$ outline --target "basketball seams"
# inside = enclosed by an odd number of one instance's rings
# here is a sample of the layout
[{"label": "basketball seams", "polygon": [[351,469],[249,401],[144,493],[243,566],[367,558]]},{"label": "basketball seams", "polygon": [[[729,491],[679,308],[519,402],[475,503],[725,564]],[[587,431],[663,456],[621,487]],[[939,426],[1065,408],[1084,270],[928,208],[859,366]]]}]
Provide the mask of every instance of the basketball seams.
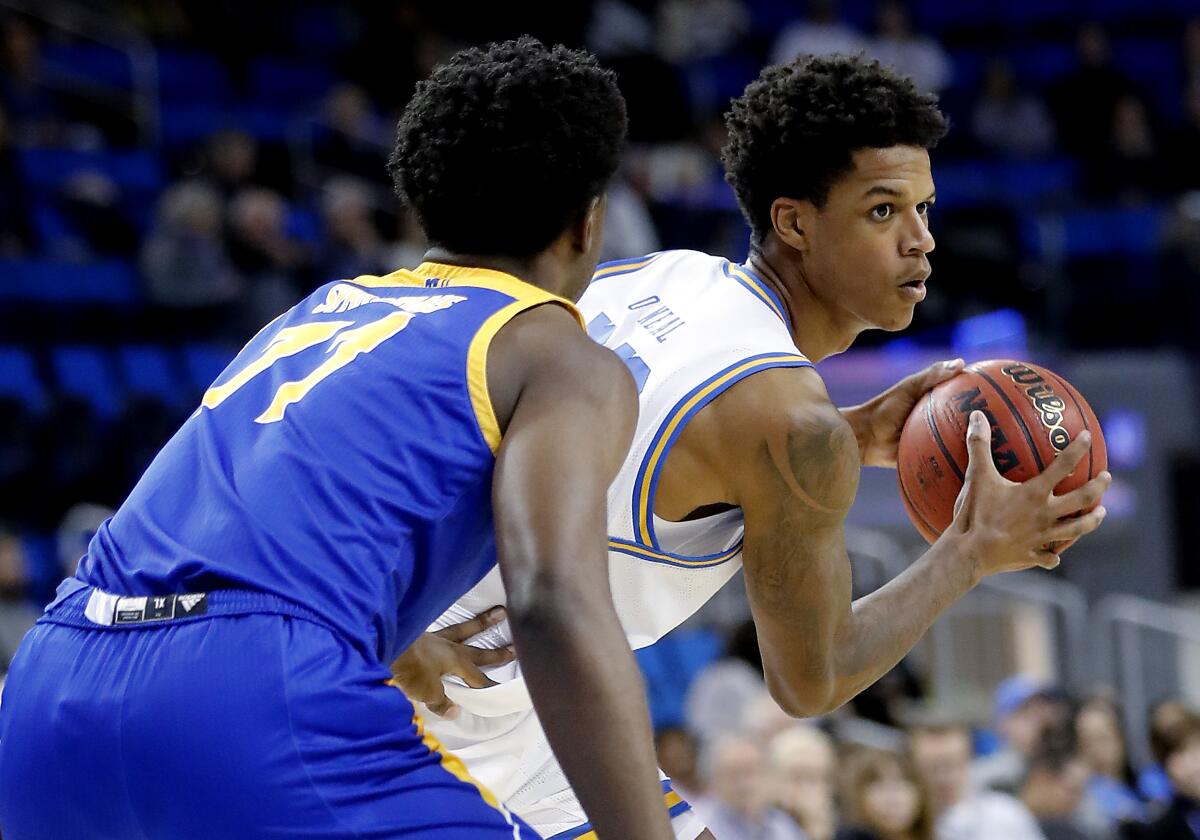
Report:
[{"label": "basketball seams", "polygon": [[[1077,411],[1084,429],[1090,431],[1090,427],[1088,422],[1087,413],[1082,407],[1073,387],[1058,375],[1042,367],[1040,371],[1056,380],[1062,386],[1065,393],[1069,396]],[[1093,479],[1094,461],[1094,446],[1089,446],[1088,455],[1089,464],[1088,469],[1088,480]]]},{"label": "basketball seams", "polygon": [[928,541],[930,533],[936,538],[942,533],[932,526],[922,511],[917,508],[914,503],[905,484],[903,470],[898,473],[898,482],[902,496],[908,510],[920,520],[919,525],[922,525],[927,530],[928,534],[922,534]]},{"label": "basketball seams", "polygon": [[1039,450],[1023,416],[1005,391],[991,377],[976,366],[971,366],[970,371],[985,380],[1001,398],[1009,410],[1013,418],[1018,424],[1025,438],[1038,469],[1039,474],[1046,469]]},{"label": "basketball seams", "polygon": [[933,414],[933,396],[931,390],[926,399],[926,419],[935,442],[960,482],[965,482],[965,472],[960,467],[949,451],[942,437]]}]

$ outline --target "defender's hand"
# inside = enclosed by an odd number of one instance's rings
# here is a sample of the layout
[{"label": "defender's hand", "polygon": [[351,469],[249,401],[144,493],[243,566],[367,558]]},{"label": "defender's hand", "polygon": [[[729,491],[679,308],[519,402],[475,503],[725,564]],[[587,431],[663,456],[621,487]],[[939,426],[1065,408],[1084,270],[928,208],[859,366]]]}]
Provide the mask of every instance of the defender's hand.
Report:
[{"label": "defender's hand", "polygon": [[964,364],[962,358],[936,363],[917,373],[907,377],[889,389],[861,405],[840,410],[854,432],[858,442],[863,466],[896,468],[900,435],[907,418],[919,400],[931,389],[961,372]]},{"label": "defender's hand", "polygon": [[1071,474],[1090,448],[1091,438],[1087,431],[1081,432],[1041,474],[1023,483],[1014,483],[1002,477],[995,467],[991,453],[991,428],[982,412],[974,410],[971,414],[967,438],[969,460],[964,486],[956,502],[954,519],[947,531],[967,540],[967,555],[975,564],[973,581],[995,573],[1022,570],[1036,566],[1051,569],[1059,565],[1060,557],[1049,549],[1057,543],[1072,541],[1098,528],[1107,513],[1101,505],[1088,513],[1081,513],[1100,502],[1111,481],[1111,475],[1106,471],[1075,490],[1060,496],[1054,494],[1054,487]]},{"label": "defender's hand", "polygon": [[445,718],[455,719],[460,709],[446,696],[442,682],[443,676],[454,675],[460,677],[472,688],[483,688],[497,684],[480,671],[481,667],[505,664],[516,659],[512,646],[496,649],[484,649],[463,644],[466,640],[504,620],[507,615],[502,607],[495,607],[471,619],[419,637],[391,666],[393,678],[389,683],[399,688],[411,699],[425,704],[431,712]]}]

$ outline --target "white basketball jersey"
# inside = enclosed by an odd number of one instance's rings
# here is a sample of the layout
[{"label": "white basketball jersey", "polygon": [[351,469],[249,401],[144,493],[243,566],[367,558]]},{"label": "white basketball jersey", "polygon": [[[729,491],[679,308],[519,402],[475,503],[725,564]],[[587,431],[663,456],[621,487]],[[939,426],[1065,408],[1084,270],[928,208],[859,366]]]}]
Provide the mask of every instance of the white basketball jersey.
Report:
[{"label": "white basketball jersey", "polygon": [[[628,366],[639,389],[639,418],[629,454],[608,492],[609,567],[614,604],[632,648],[649,646],[683,622],[715,594],[740,568],[743,522],[740,509],[677,524],[654,516],[653,501],[661,472],[672,447],[689,420],[733,384],[766,368],[810,366],[792,341],[782,303],[751,269],[698,251],[674,250],[601,265],[579,305],[592,338],[613,350]],[[479,691],[448,683],[447,694],[466,710],[494,719],[531,707],[517,662],[488,672],[500,685]],[[505,600],[498,569],[494,569],[435,623],[435,628],[462,621]],[[507,621],[471,641],[477,646],[496,647],[511,643]]]}]

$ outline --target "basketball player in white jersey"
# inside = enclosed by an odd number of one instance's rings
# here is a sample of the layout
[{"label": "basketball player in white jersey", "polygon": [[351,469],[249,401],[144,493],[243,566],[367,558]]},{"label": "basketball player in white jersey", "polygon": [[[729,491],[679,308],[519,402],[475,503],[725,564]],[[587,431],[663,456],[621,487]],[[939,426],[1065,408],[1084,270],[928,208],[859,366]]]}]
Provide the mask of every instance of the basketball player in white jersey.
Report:
[{"label": "basketball player in white jersey", "polygon": [[[608,495],[610,576],[615,604],[633,648],[648,646],[684,621],[742,567],[769,690],[781,708],[797,717],[831,712],[878,679],[907,653],[939,614],[987,575],[1059,563],[1046,544],[1079,537],[1097,528],[1106,511],[1072,517],[1100,500],[1110,479],[1107,472],[1070,494],[1055,497],[1051,489],[1075,467],[1090,443],[1085,432],[1038,478],[1018,486],[1001,478],[990,459],[990,431],[980,412],[972,416],[968,437],[970,464],[954,521],[945,534],[901,575],[871,595],[853,602],[843,526],[863,466],[894,467],[902,423],[921,394],[958,371],[962,362],[937,364],[859,407],[835,408],[811,363],[845,350],[865,329],[903,330],[924,295],[933,243],[927,217],[935,197],[928,152],[947,128],[934,100],[872,61],[826,56],[768,68],[733,105],[723,163],[752,231],[751,255],[745,265],[694,251],[669,251],[601,266],[580,304],[592,336],[624,359],[640,391],[640,415],[631,451]],[[494,666],[486,677],[436,636],[428,636],[396,665],[400,684],[436,711],[454,704],[454,719],[429,720],[430,729],[475,775],[548,839],[594,838],[534,716],[516,661]],[[461,623],[505,600],[498,575],[492,573],[455,605],[435,627]],[[664,779],[664,790],[679,840],[711,836]],[[502,622],[473,637],[470,644],[494,650],[477,661],[501,663],[510,638]],[[467,679],[437,681],[451,672]]]}]

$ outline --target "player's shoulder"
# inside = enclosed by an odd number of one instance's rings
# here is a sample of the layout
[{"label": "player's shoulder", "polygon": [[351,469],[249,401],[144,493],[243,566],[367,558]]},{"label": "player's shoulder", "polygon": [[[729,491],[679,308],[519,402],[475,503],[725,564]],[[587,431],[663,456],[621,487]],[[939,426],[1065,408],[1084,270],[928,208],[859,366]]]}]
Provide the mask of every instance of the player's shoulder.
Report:
[{"label": "player's shoulder", "polygon": [[636,273],[659,274],[685,267],[692,270],[705,268],[720,273],[722,264],[728,262],[723,258],[699,251],[686,249],[669,249],[631,258],[609,261],[599,264],[593,276],[593,281]]}]

